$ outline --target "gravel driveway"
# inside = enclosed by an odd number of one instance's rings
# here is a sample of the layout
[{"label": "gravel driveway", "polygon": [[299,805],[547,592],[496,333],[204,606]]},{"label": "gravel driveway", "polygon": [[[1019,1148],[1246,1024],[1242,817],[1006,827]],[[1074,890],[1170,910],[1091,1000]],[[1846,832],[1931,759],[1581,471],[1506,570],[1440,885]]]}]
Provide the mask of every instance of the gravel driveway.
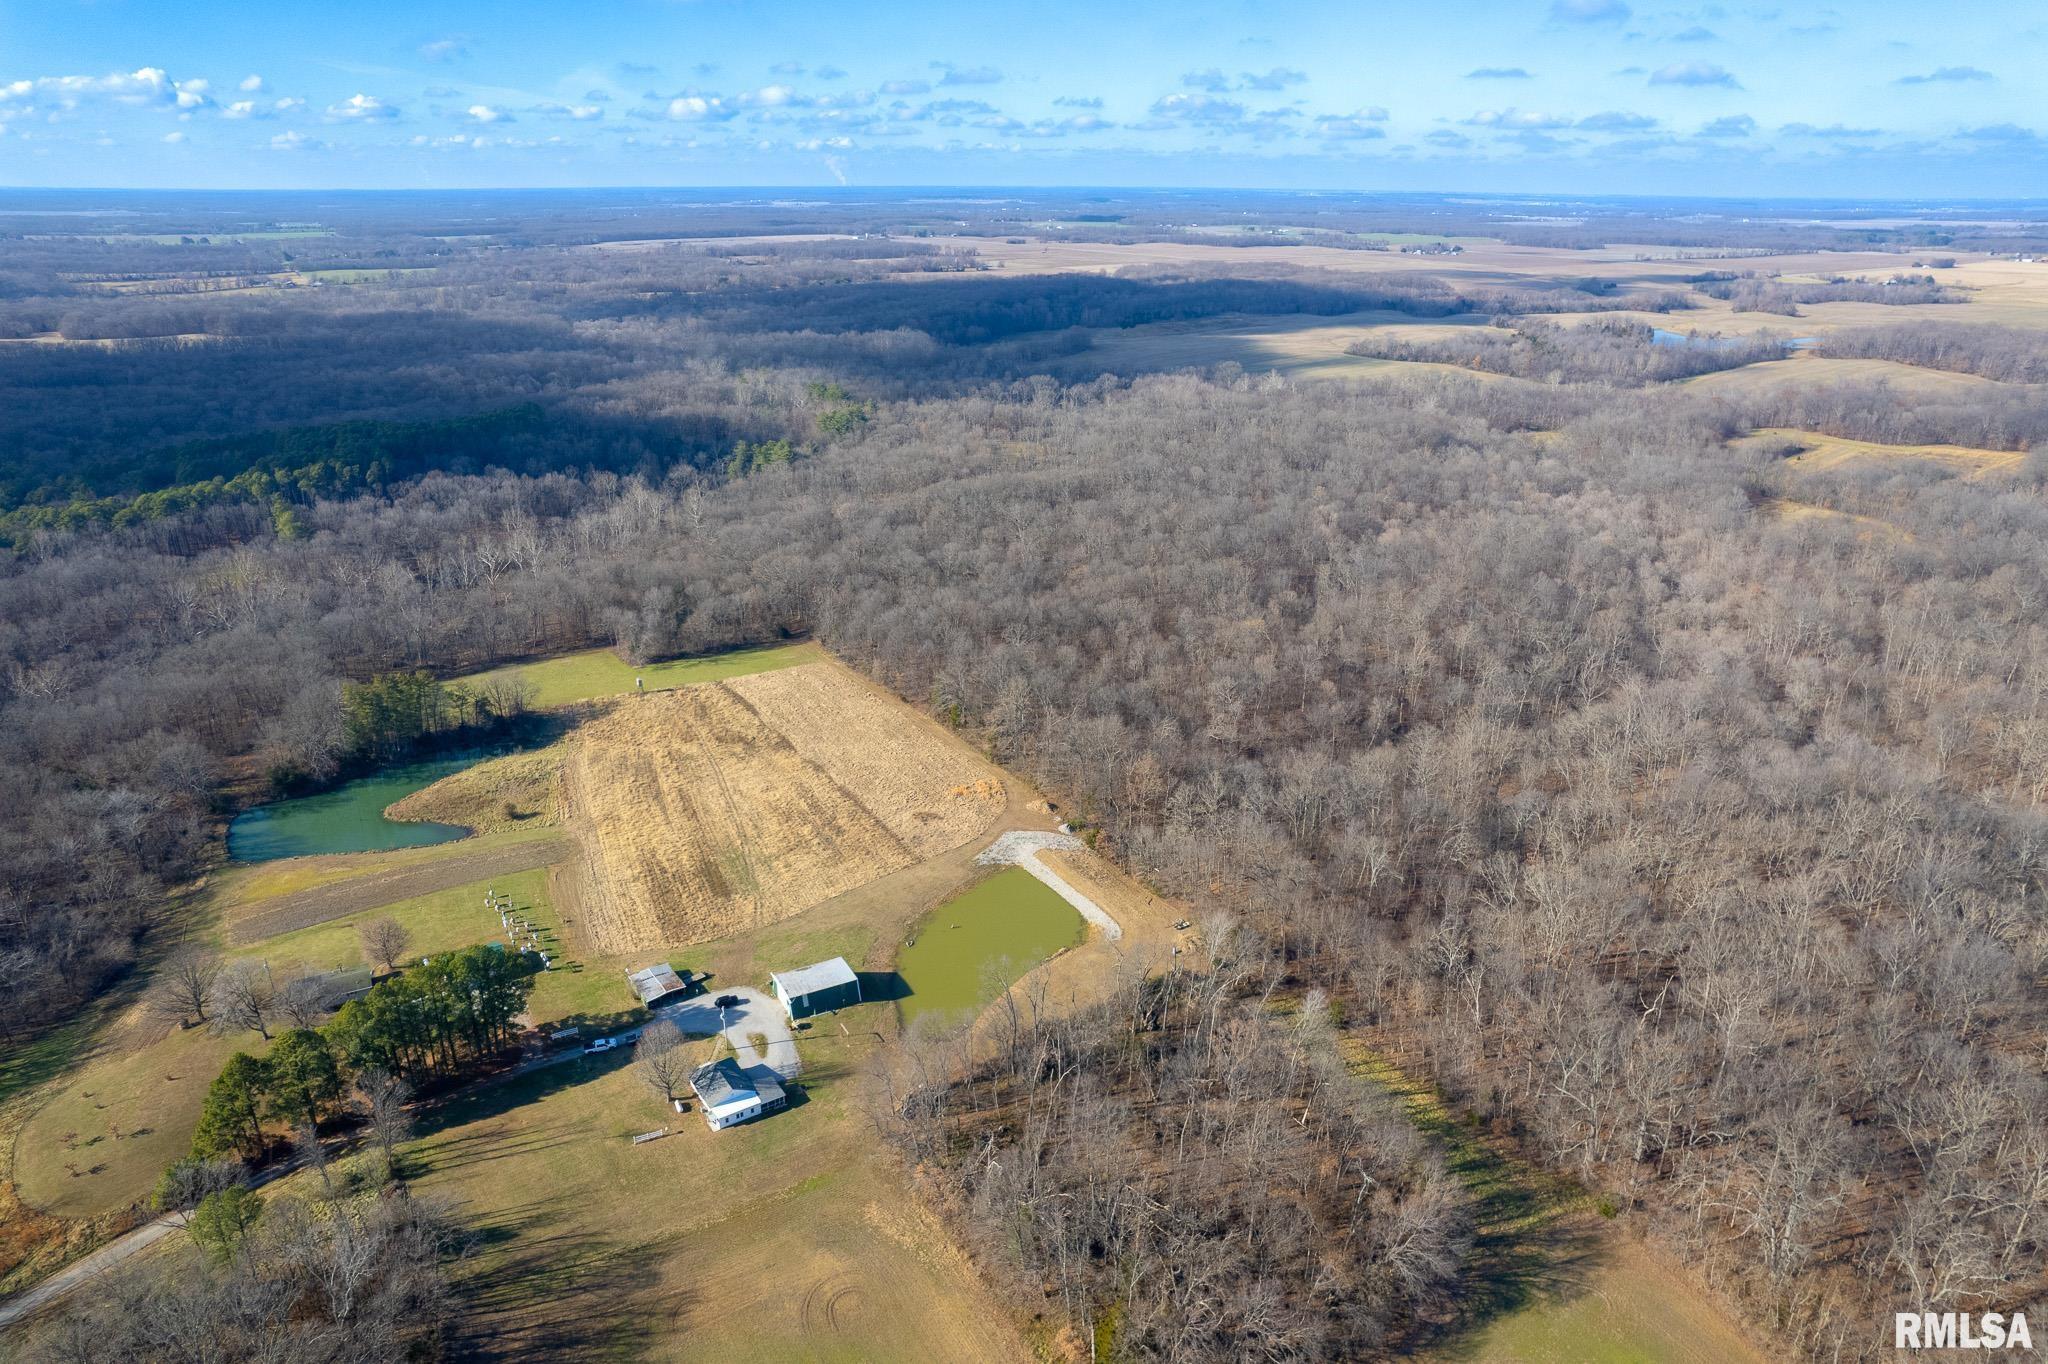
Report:
[{"label": "gravel driveway", "polygon": [[[797,1077],[801,1068],[788,1019],[780,1004],[769,994],[749,987],[713,988],[709,993],[656,1010],[656,1016],[670,1020],[685,1034],[707,1036],[722,1032],[733,1047],[742,1066],[766,1065],[788,1080]],[[735,995],[741,1003],[723,1011],[723,1019],[713,1000]],[[757,1047],[750,1038],[765,1038],[765,1045]]]},{"label": "gravel driveway", "polygon": [[1122,939],[1122,927],[1113,917],[1062,877],[1037,855],[1046,850],[1077,851],[1085,846],[1078,838],[1065,834],[1023,830],[1004,834],[975,859],[979,865],[1015,865],[1050,887],[1078,911],[1085,920],[1099,928],[1107,939],[1113,942]]}]

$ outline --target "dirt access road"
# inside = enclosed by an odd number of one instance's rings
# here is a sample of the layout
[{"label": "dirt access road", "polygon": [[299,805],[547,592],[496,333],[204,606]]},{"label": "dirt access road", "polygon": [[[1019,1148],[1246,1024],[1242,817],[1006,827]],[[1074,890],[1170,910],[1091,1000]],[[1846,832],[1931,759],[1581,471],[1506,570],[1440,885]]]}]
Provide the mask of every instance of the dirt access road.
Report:
[{"label": "dirt access road", "polygon": [[569,856],[570,845],[564,837],[548,837],[450,856],[414,865],[404,865],[265,900],[236,911],[226,930],[232,943],[242,945],[485,879],[550,865]]}]

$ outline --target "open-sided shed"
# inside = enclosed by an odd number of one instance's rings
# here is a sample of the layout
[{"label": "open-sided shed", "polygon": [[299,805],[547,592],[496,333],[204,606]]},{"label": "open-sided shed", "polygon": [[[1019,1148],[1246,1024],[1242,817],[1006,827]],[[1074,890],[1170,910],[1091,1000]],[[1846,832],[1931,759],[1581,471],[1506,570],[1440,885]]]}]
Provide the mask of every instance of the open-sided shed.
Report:
[{"label": "open-sided shed", "polygon": [[650,1008],[673,997],[680,997],[689,993],[689,985],[667,962],[627,974],[628,981],[643,1005]]}]

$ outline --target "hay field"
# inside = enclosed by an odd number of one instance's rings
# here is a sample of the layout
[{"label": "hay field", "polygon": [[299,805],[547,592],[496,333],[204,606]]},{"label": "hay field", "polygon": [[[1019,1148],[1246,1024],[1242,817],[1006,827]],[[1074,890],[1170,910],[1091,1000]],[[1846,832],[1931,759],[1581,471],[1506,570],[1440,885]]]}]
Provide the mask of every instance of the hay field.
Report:
[{"label": "hay field", "polygon": [[1934,463],[1976,480],[2015,471],[2027,458],[2023,453],[1944,444],[1913,446],[1881,444],[1795,429],[1764,428],[1729,444],[1738,449],[1768,442],[1795,441],[1803,448],[1786,462],[1787,467],[1807,472],[1828,472],[1861,465],[1909,462]]},{"label": "hay field", "polygon": [[1476,372],[1450,366],[1370,358],[1346,354],[1347,347],[1368,336],[1416,341],[1437,339],[1472,326],[1485,326],[1486,318],[1476,314],[1443,321],[1417,322],[1411,315],[1393,312],[1363,312],[1330,317],[1242,315],[1197,321],[1150,324],[1126,329],[1098,329],[1091,334],[1091,349],[1070,359],[1070,368],[1100,368],[1121,373],[1206,368],[1232,361],[1249,371],[1279,373],[1298,378],[1349,378],[1423,370],[1469,374]]},{"label": "hay field", "polygon": [[635,699],[584,726],[570,741],[562,784],[568,824],[581,846],[576,927],[596,951],[611,953],[697,942],[773,923],[989,830],[1005,809],[1001,773],[932,723],[878,693],[836,663],[823,662]]},{"label": "hay field", "polygon": [[811,662],[822,656],[814,645],[796,644],[748,649],[635,665],[623,661],[608,648],[588,650],[450,679],[450,685],[464,685],[474,690],[517,675],[532,688],[530,703],[535,709],[550,710],[580,702],[633,693],[637,677],[652,692]]},{"label": "hay field", "polygon": [[1807,352],[1795,352],[1783,359],[1770,360],[1700,375],[1679,382],[1687,390],[1703,393],[1752,393],[1784,385],[1821,386],[1839,383],[1883,380],[1899,390],[1941,397],[1998,383],[1975,375],[1924,368],[1887,360],[1827,357]]}]

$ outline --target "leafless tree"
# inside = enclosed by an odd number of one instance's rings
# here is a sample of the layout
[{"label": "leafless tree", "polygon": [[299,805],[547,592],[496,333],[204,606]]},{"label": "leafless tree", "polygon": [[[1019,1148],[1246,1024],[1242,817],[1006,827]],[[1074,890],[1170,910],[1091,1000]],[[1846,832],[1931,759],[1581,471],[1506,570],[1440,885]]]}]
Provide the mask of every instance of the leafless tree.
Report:
[{"label": "leafless tree", "polygon": [[667,1103],[671,1103],[688,1090],[688,1082],[694,1068],[682,1033],[671,1021],[660,1019],[649,1025],[643,1032],[636,1049],[635,1065],[644,1083]]},{"label": "leafless tree", "polygon": [[412,1088],[402,1080],[379,1068],[371,1067],[357,1074],[355,1084],[363,1101],[369,1129],[385,1160],[387,1169],[396,1170],[396,1147],[410,1137],[413,1130],[413,1120],[409,1105],[412,1098]]},{"label": "leafless tree", "polygon": [[158,969],[150,993],[151,1008],[159,1016],[185,1026],[208,1021],[208,1007],[215,984],[222,970],[222,957],[217,953],[203,948],[187,947],[174,952]]},{"label": "leafless tree", "polygon": [[268,1040],[272,1021],[277,1016],[279,1006],[278,989],[268,964],[261,961],[240,961],[227,966],[217,974],[210,992],[211,1006],[210,1024],[218,1031],[251,1030]]},{"label": "leafless tree", "polygon": [[365,956],[373,962],[381,963],[386,973],[395,971],[399,960],[405,956],[411,941],[411,934],[397,919],[387,916],[367,922],[359,927],[359,937]]}]

